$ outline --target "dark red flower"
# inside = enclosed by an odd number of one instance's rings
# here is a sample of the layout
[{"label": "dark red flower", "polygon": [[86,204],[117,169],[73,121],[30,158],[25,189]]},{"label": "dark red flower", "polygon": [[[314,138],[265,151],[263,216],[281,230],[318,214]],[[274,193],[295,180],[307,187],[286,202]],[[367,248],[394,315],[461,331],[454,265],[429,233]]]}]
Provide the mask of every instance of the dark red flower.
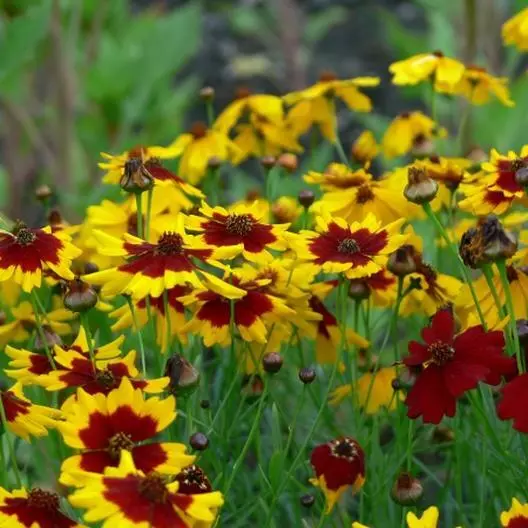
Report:
[{"label": "dark red flower", "polygon": [[422,338],[425,344],[414,341],[409,342],[409,355],[403,362],[410,368],[421,366],[425,368],[418,374],[414,385],[408,394],[405,402],[408,407],[407,415],[411,418],[423,417],[424,422],[438,424],[444,416],[454,417],[456,410],[456,401],[467,391],[475,388],[480,381],[493,385],[498,384],[503,376],[512,372],[515,367],[515,360],[504,355],[504,338],[502,332],[498,331],[487,332],[480,326],[473,327],[455,336],[455,323],[451,310],[440,310],[435,314],[430,325],[422,330]]},{"label": "dark red flower", "polygon": [[513,419],[513,428],[520,432],[528,434],[528,408],[526,404],[528,400],[528,373],[524,373],[514,378],[501,389],[502,397],[497,406],[497,412],[500,419],[505,420]]}]

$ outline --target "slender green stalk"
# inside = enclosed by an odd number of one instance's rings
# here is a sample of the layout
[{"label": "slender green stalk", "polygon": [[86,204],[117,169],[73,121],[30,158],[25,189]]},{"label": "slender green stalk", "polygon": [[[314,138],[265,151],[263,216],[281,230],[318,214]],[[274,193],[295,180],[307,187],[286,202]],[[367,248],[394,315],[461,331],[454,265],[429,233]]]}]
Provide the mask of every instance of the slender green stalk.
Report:
[{"label": "slender green stalk", "polygon": [[18,489],[22,487],[22,480],[19,468],[16,459],[16,455],[12,435],[11,437],[11,432],[8,427],[8,423],[7,419],[2,395],[0,395],[0,415],[4,431],[4,435],[6,436],[9,454],[14,471]]},{"label": "slender green stalk", "polygon": [[489,289],[491,293],[498,311],[499,318],[503,318],[505,315],[502,304],[499,297],[493,281],[493,273],[491,269],[491,264],[485,264],[482,268],[483,276],[484,274]]},{"label": "slender green stalk", "polygon": [[95,374],[96,370],[96,365],[93,341],[89,324],[88,317],[88,312],[82,312],[80,315],[81,324],[85,330],[87,343],[88,345],[89,355]]},{"label": "slender green stalk", "polygon": [[407,437],[406,452],[406,471],[409,472],[411,471],[412,463],[412,452],[413,438],[414,424],[414,420],[408,419]]},{"label": "slender green stalk", "polygon": [[317,524],[317,528],[321,528],[325,525],[327,517],[326,510],[324,506],[323,507]]},{"label": "slender green stalk", "polygon": [[143,223],[142,200],[142,194],[139,193],[135,195],[136,200],[137,216],[137,235],[139,238],[143,238]]},{"label": "slender green stalk", "polygon": [[56,369],[56,365],[53,358],[51,351],[48,345],[44,330],[40,312],[39,313],[39,308],[40,302],[37,293],[35,289],[32,289],[30,297],[36,323],[37,331],[41,340],[42,341],[47,358],[54,370]]},{"label": "slender green stalk", "polygon": [[141,361],[143,377],[147,375],[146,362],[146,358],[144,345],[142,333],[140,329],[133,301],[128,295],[126,298],[130,309],[134,326],[135,331],[138,337],[138,341],[140,352]]},{"label": "slender green stalk", "polygon": [[147,211],[146,215],[144,233],[145,231],[145,240],[149,241],[150,233],[150,228],[152,212],[152,205],[154,188],[152,186],[147,192]]},{"label": "slender green stalk", "polygon": [[166,324],[166,344],[167,352],[170,352],[172,341],[172,326],[170,315],[170,306],[168,298],[168,291],[164,289],[163,294],[164,312]]}]

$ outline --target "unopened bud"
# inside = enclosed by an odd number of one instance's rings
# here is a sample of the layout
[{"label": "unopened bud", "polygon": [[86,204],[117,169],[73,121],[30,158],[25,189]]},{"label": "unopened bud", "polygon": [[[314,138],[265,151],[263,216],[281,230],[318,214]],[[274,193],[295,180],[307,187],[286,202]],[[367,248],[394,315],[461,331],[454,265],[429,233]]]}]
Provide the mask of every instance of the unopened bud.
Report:
[{"label": "unopened bud", "polygon": [[371,291],[368,285],[365,280],[359,279],[351,279],[349,285],[349,289],[348,293],[349,297],[357,301],[360,301],[366,299],[370,296]]},{"label": "unopened bud", "polygon": [[438,191],[438,183],[427,175],[426,170],[420,167],[412,166],[408,170],[408,182],[404,189],[404,196],[410,203],[421,204],[428,203],[434,199]]},{"label": "unopened bud", "polygon": [[391,498],[398,504],[406,506],[415,504],[423,495],[423,487],[419,480],[408,473],[404,472],[399,475],[391,490]]},{"label": "unopened bud", "polygon": [[53,196],[53,192],[49,186],[45,184],[38,186],[35,190],[35,195],[36,199],[42,202],[46,202],[49,198]]},{"label": "unopened bud", "polygon": [[310,384],[314,381],[316,377],[316,373],[314,368],[310,367],[304,367],[299,370],[299,371],[298,375],[300,380],[303,384]]},{"label": "unopened bud", "polygon": [[55,345],[62,346],[63,344],[61,338],[54,332],[50,326],[44,325],[41,330],[37,334],[35,340],[34,349],[38,351],[51,350]]},{"label": "unopened bud", "polygon": [[151,189],[154,185],[154,179],[140,158],[134,157],[126,161],[124,167],[124,171],[120,181],[121,188],[127,192],[134,194],[140,194]]},{"label": "unopened bud", "polygon": [[70,311],[80,313],[91,309],[97,304],[98,300],[97,293],[91,285],[83,281],[77,277],[67,283],[63,299],[64,306]]},{"label": "unopened bud", "polygon": [[488,157],[487,154],[482,148],[478,146],[473,146],[469,151],[466,156],[466,158],[476,164],[480,164],[486,161],[487,161]]},{"label": "unopened bud", "polygon": [[209,158],[208,163],[208,167],[212,169],[216,169],[220,167],[222,165],[223,161],[220,157],[216,156],[213,156]]},{"label": "unopened bud", "polygon": [[200,402],[200,407],[203,409],[209,409],[210,407],[210,401],[206,399],[202,399]]},{"label": "unopened bud", "polygon": [[485,218],[480,227],[482,234],[484,250],[484,255],[488,260],[493,261],[511,258],[516,253],[518,245],[515,236],[505,230],[497,217],[493,215],[490,215]]},{"label": "unopened bud", "polygon": [[200,379],[200,373],[190,362],[180,355],[176,354],[167,360],[165,370],[165,376],[170,377],[169,388],[170,391],[177,396],[186,396],[192,393],[198,386]]},{"label": "unopened bud", "polygon": [[518,184],[523,187],[524,187],[528,186],[528,167],[522,167],[515,172],[515,179]]},{"label": "unopened bud", "polygon": [[278,165],[286,170],[287,172],[292,173],[296,171],[298,167],[298,159],[296,155],[291,153],[284,153],[279,156],[277,161]]},{"label": "unopened bud", "polygon": [[48,225],[52,227],[52,228],[60,226],[64,224],[63,218],[61,212],[57,209],[53,209],[49,212],[48,216],[47,221],[48,219]]},{"label": "unopened bud", "polygon": [[299,192],[298,199],[299,203],[306,209],[307,209],[313,204],[315,199],[315,195],[312,191],[308,189],[304,189]]},{"label": "unopened bud", "polygon": [[203,87],[199,92],[199,95],[201,99],[205,101],[209,101],[213,100],[215,95],[215,91],[213,87],[209,86],[205,86],[207,87]]},{"label": "unopened bud", "polygon": [[305,494],[301,496],[300,501],[301,505],[306,508],[310,508],[314,505],[315,501],[315,497],[311,494]]},{"label": "unopened bud", "polygon": [[279,372],[283,364],[283,359],[280,353],[272,352],[265,355],[262,360],[263,367],[266,372],[272,374]]},{"label": "unopened bud", "polygon": [[190,437],[189,442],[191,446],[194,450],[201,451],[206,450],[209,444],[209,438],[204,434],[200,432],[196,432]]},{"label": "unopened bud", "polygon": [[267,170],[269,170],[274,167],[277,161],[275,157],[271,156],[265,156],[261,158],[260,157],[260,162],[263,167]]},{"label": "unopened bud", "polygon": [[439,444],[453,442],[455,438],[455,434],[452,429],[444,425],[437,425],[433,431],[432,438],[435,443]]},{"label": "unopened bud", "polygon": [[414,157],[421,158],[429,156],[434,153],[434,144],[432,140],[422,135],[420,135],[415,138],[412,149],[412,153]]},{"label": "unopened bud", "polygon": [[387,264],[387,268],[390,272],[399,277],[403,277],[415,272],[417,268],[416,261],[416,251],[414,246],[406,244],[406,245],[400,247],[390,254]]}]

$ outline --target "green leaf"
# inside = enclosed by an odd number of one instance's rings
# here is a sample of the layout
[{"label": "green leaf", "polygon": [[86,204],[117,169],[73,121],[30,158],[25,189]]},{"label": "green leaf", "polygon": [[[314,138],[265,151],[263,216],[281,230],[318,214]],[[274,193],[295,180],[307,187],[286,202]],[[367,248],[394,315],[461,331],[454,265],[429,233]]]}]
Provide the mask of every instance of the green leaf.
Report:
[{"label": "green leaf", "polygon": [[284,456],[282,451],[274,451],[273,455],[271,456],[268,468],[268,474],[270,483],[272,488],[276,489],[280,482],[280,480],[283,475],[283,460]]},{"label": "green leaf", "polygon": [[278,409],[275,403],[273,403],[271,411],[271,430],[273,446],[276,449],[282,451],[283,446],[282,429],[281,431],[280,417]]},{"label": "green leaf", "polygon": [[319,12],[310,16],[304,30],[304,37],[307,43],[311,44],[315,44],[324,38],[331,29],[337,25],[347,21],[347,10],[341,6],[333,6]]},{"label": "green leaf", "polygon": [[384,24],[386,32],[387,40],[395,52],[395,55],[400,58],[405,58],[412,55],[423,52],[428,49],[427,36],[414,34],[409,31],[399,20],[397,16],[384,8],[379,11],[381,20]]},{"label": "green leaf", "polygon": [[254,35],[265,31],[265,26],[262,17],[258,14],[257,10],[248,6],[244,6],[230,11],[229,21],[234,31],[243,35]]}]

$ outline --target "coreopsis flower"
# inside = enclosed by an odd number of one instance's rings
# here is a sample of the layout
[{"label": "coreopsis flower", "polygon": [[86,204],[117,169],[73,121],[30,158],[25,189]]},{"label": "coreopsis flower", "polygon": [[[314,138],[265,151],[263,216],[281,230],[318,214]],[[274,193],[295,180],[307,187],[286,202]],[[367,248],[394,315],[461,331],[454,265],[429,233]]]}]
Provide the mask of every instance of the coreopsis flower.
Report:
[{"label": "coreopsis flower", "polygon": [[260,191],[256,189],[251,189],[253,190],[248,191],[244,197],[240,200],[238,200],[230,204],[227,208],[228,211],[231,211],[243,205],[248,206],[253,206],[258,207],[258,215],[264,223],[269,223],[271,220],[271,205],[268,200],[261,196]]},{"label": "coreopsis flower", "polygon": [[226,133],[216,128],[208,128],[205,123],[198,122],[193,124],[189,131],[180,135],[168,148],[173,153],[175,157],[179,157],[179,175],[193,185],[199,183],[206,174],[209,164],[213,160],[222,162],[233,160],[235,156],[240,154],[239,149],[235,143],[230,139]]},{"label": "coreopsis flower", "polygon": [[493,96],[506,106],[512,107],[516,105],[511,98],[508,87],[508,78],[504,77],[495,77],[488,73],[485,68],[474,66],[467,66],[461,79],[456,88],[456,93],[465,96],[472,104],[481,105],[488,103]]},{"label": "coreopsis flower", "polygon": [[[0,346],[4,346],[11,342],[17,343],[27,341],[30,337],[32,332],[37,330],[36,320],[31,303],[27,301],[23,301],[17,306],[11,308],[11,314],[14,320],[0,324]],[[64,308],[59,308],[55,310],[51,310],[41,316],[41,322],[44,329],[55,333],[60,336],[68,335],[71,331],[71,327],[69,322],[76,318],[76,314]]]},{"label": "coreopsis flower", "polygon": [[318,124],[322,134],[330,141],[336,141],[336,120],[334,102],[334,98],[341,99],[349,109],[359,112],[370,112],[372,108],[372,103],[369,97],[361,92],[360,88],[377,86],[381,80],[376,77],[361,77],[344,80],[339,80],[333,73],[325,72],[317,83],[306,89],[285,95],[283,99],[287,105],[294,105],[288,114],[288,118],[298,134],[303,134],[314,124]]},{"label": "coreopsis flower", "polygon": [[150,526],[150,528],[165,528],[169,526],[197,526],[210,527],[215,522],[217,509],[223,505],[222,493],[218,492],[197,492],[192,488],[180,484],[179,480],[170,481],[167,477],[156,473],[145,474],[135,467],[131,453],[122,449],[119,467],[106,467],[103,475],[91,474],[89,478],[81,475],[85,482],[84,486],[69,496],[69,501],[74,507],[87,510],[83,517],[88,523],[104,521],[107,526]]},{"label": "coreopsis flower", "polygon": [[374,306],[385,307],[391,306],[396,298],[396,289],[397,281],[395,276],[384,269],[362,279],[369,289],[371,302]]},{"label": "coreopsis flower", "polygon": [[[522,503],[516,498],[512,498],[512,504],[510,509],[501,513],[500,518],[501,526],[507,528],[521,528],[524,526],[528,526],[528,503]],[[528,8],[527,10],[526,9],[528,15]],[[527,48],[528,50],[528,43]]]},{"label": "coreopsis flower", "polygon": [[439,516],[439,511],[437,507],[431,506],[424,511],[419,519],[414,512],[408,512],[406,516],[406,520],[408,528],[437,528],[438,524]]},{"label": "coreopsis flower", "polygon": [[444,416],[454,417],[456,410],[456,401],[466,392],[477,387],[480,381],[493,385],[500,383],[502,376],[513,371],[515,359],[504,355],[504,337],[501,331],[486,332],[481,326],[474,326],[457,335],[455,333],[455,321],[450,309],[438,310],[432,319],[431,325],[422,330],[422,338],[425,344],[414,341],[409,342],[409,355],[403,361],[406,366],[413,369],[422,368],[407,396],[405,402],[408,408],[407,416],[412,419],[422,416],[424,422],[438,424]]},{"label": "coreopsis flower", "polygon": [[204,289],[203,280],[229,295],[230,286],[213,275],[202,270],[195,264],[195,259],[219,267],[224,267],[215,258],[231,258],[240,252],[239,246],[225,246],[214,248],[202,242],[196,237],[187,234],[183,225],[184,219],[180,214],[170,225],[170,231],[165,229],[156,243],[152,244],[126,233],[121,240],[108,235],[101,231],[93,231],[101,245],[99,252],[107,255],[124,257],[126,262],[115,267],[83,276],[86,282],[102,286],[102,296],[113,296],[121,294],[128,294],[139,300],[147,296],[160,297],[163,292],[177,286],[189,285]]},{"label": "coreopsis flower", "polygon": [[80,451],[62,462],[60,483],[80,487],[82,483],[71,476],[81,471],[103,473],[106,467],[119,465],[121,451],[125,450],[130,452],[136,468],[144,473],[155,472],[167,474],[176,474],[194,461],[195,457],[185,454],[185,445],[177,443],[152,441],[154,437],[167,428],[176,418],[176,402],[173,395],[163,399],[153,397],[146,399],[141,389],[135,389],[127,378],[123,378],[119,386],[107,394],[91,395],[78,388],[76,401],[65,411],[65,419],[58,427],[67,446]]},{"label": "coreopsis flower", "polygon": [[5,412],[8,428],[16,435],[26,440],[29,440],[30,435],[39,437],[48,435],[48,430],[57,427],[58,420],[62,418],[62,413],[55,409],[40,405],[33,404],[29,399],[24,396],[21,384],[17,383],[9,389],[1,391],[0,395]]},{"label": "coreopsis flower", "polygon": [[271,225],[262,221],[259,204],[249,205],[240,205],[228,211],[222,207],[211,207],[203,201],[200,211],[201,216],[190,215],[186,222],[188,229],[199,233],[196,238],[203,246],[221,249],[230,248],[232,257],[242,254],[244,258],[250,261],[269,261],[273,259],[273,255],[269,250],[277,250],[284,251],[287,247],[284,233],[290,224],[277,224]]},{"label": "coreopsis flower", "polygon": [[[471,166],[472,162],[464,158],[451,158],[439,156],[429,156],[431,157],[417,161],[418,166],[422,167],[426,170],[427,176],[431,178],[439,183],[444,185],[449,190],[453,191],[457,189],[461,183],[465,181],[467,174],[466,170]],[[445,203],[446,207],[450,204]]]},{"label": "coreopsis flower", "polygon": [[0,525],[9,528],[20,528],[24,527],[39,528],[85,528],[84,525],[79,524],[61,511],[60,506],[60,498],[56,493],[39,488],[27,489],[22,488],[9,491],[0,487]]},{"label": "coreopsis flower", "polygon": [[411,152],[418,145],[428,140],[432,140],[436,138],[443,138],[447,136],[447,131],[441,127],[432,119],[419,111],[405,112],[397,116],[389,125],[383,137],[381,146],[383,153],[386,158],[391,158],[401,156]]},{"label": "coreopsis flower", "polygon": [[282,196],[272,203],[271,209],[274,219],[278,222],[287,224],[295,223],[299,218],[303,212],[303,208],[297,199],[290,196]]},{"label": "coreopsis flower", "polygon": [[356,188],[371,181],[372,175],[363,169],[353,170],[344,164],[336,163],[332,163],[322,172],[310,171],[304,176],[304,180],[308,183],[318,185],[322,191],[342,191],[351,188]]},{"label": "coreopsis flower", "polygon": [[354,494],[363,486],[365,479],[365,468],[364,453],[357,441],[349,437],[342,437],[317,446],[311,452],[311,463],[316,477],[309,480],[313,485],[321,488],[325,496],[326,502],[326,513],[330,513],[341,496],[349,487]]},{"label": "coreopsis flower", "polygon": [[502,35],[505,45],[514,45],[521,51],[528,51],[528,8],[525,8],[504,23],[502,27]]},{"label": "coreopsis flower", "polygon": [[505,420],[513,420],[513,428],[522,433],[528,434],[528,413],[524,404],[528,395],[528,374],[524,373],[516,376],[501,388],[501,398],[497,406],[497,413],[500,419]]},{"label": "coreopsis flower", "polygon": [[351,150],[351,154],[354,161],[363,165],[370,163],[378,154],[380,150],[380,146],[378,145],[373,133],[369,130],[364,130],[352,144]]},{"label": "coreopsis flower", "polygon": [[[52,372],[54,368],[46,354],[24,349],[17,349],[9,345],[5,349],[6,355],[11,359],[8,365],[10,369],[5,369],[5,373],[9,376],[24,384],[32,384],[41,385],[41,376]],[[70,351],[81,354],[89,359],[90,351],[84,326],[80,326],[78,335],[70,346],[56,345],[51,350],[53,359],[58,351],[65,355]],[[95,359],[100,360],[104,360],[116,358],[121,356],[120,348],[126,337],[122,335],[106,345],[95,346],[95,341],[92,345]]]},{"label": "coreopsis flower", "polygon": [[392,82],[397,85],[415,85],[423,81],[429,81],[433,83],[435,91],[442,93],[453,93],[463,74],[465,69],[464,65],[456,59],[445,57],[443,53],[439,51],[429,53],[424,53],[415,55],[407,59],[395,62],[390,65],[389,70],[393,75]]},{"label": "coreopsis flower", "polygon": [[80,250],[71,244],[71,238],[62,230],[52,233],[51,227],[37,228],[29,228],[21,223],[17,223],[11,232],[0,229],[0,282],[13,281],[21,286],[24,292],[29,292],[41,286],[43,274],[49,269],[59,277],[71,281],[75,276],[70,269],[72,260],[81,254]]},{"label": "coreopsis flower", "polygon": [[372,372],[367,372],[361,375],[355,384],[342,385],[336,388],[332,393],[329,402],[332,405],[338,405],[347,397],[352,398],[355,404],[367,414],[377,414],[383,407],[390,411],[396,409],[399,400],[403,400],[403,394],[395,392],[392,383],[397,376],[397,367],[382,367]]},{"label": "coreopsis flower", "polygon": [[231,343],[231,302],[233,306],[233,325],[238,331],[243,340],[250,342],[266,343],[267,333],[267,324],[295,317],[294,309],[288,307],[283,300],[267,292],[262,288],[270,281],[246,279],[234,269],[230,279],[233,288],[239,290],[237,296],[229,299],[215,291],[199,289],[187,296],[180,299],[185,305],[193,305],[193,317],[182,330],[200,335],[203,339],[205,346],[212,346],[216,343],[225,346]]},{"label": "coreopsis flower", "polygon": [[[158,297],[149,296],[144,298],[133,301],[138,328],[140,329],[147,325],[149,320],[149,312],[148,307],[150,304],[150,314],[154,319],[156,327],[156,342],[160,347],[160,351],[164,354],[168,349],[169,345],[168,338],[168,328],[170,328],[170,334],[171,338],[176,338],[183,344],[187,343],[187,335],[181,330],[186,321],[184,305],[179,300],[179,298],[189,293],[189,288],[185,286],[175,286]],[[117,321],[111,326],[112,331],[117,332],[134,326],[134,321],[130,307],[127,303],[108,314]],[[167,300],[167,310],[164,298],[166,296]]]},{"label": "coreopsis flower", "polygon": [[363,221],[349,224],[341,218],[333,218],[324,211],[320,216],[316,217],[317,232],[307,231],[301,231],[301,235],[290,243],[301,260],[308,261],[320,267],[322,271],[329,273],[342,273],[349,279],[365,277],[380,271],[386,262],[388,254],[401,245],[406,239],[405,235],[396,234],[404,222],[403,218],[384,226],[370,213]]}]

